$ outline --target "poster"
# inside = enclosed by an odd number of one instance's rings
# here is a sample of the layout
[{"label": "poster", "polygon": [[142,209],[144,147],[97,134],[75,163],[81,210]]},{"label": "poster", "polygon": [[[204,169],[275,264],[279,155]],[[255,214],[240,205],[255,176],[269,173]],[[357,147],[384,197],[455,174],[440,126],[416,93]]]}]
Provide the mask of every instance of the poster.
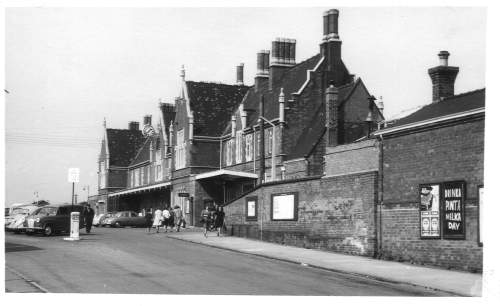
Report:
[{"label": "poster", "polygon": [[256,204],[255,206],[255,201],[251,200],[253,201],[249,201],[247,202],[248,210],[247,208],[248,214],[247,212],[247,217],[255,217],[256,215],[255,210]]},{"label": "poster", "polygon": [[443,196],[443,238],[461,239],[465,239],[464,197],[465,187],[463,182],[451,182],[449,183],[444,183],[442,188]]},{"label": "poster", "polygon": [[272,195],[272,220],[296,220],[296,211],[297,207],[296,198],[296,194],[294,193],[292,194],[288,194]]},{"label": "poster", "polygon": [[484,193],[484,188],[485,187],[481,186],[478,188],[479,208],[479,231],[478,236],[479,244],[480,242],[482,245],[483,240],[482,242],[483,224],[483,217],[484,215],[483,211],[484,207],[483,205]]},{"label": "poster", "polygon": [[436,238],[440,237],[440,187],[437,183],[433,185],[420,186],[420,204],[421,226],[421,238]]}]

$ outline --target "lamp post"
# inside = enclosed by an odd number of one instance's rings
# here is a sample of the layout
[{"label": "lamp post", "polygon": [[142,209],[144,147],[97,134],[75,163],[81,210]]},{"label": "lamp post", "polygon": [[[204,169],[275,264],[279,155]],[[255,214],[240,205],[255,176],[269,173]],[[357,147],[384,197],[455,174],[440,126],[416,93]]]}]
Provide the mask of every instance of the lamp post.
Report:
[{"label": "lamp post", "polygon": [[[262,116],[260,116],[259,119],[263,120],[272,126],[272,134],[273,132],[272,138],[272,142],[271,161],[271,181],[275,181],[276,177],[275,162],[275,145],[276,129],[276,125],[271,122]],[[265,158],[263,155],[261,158]],[[260,140],[263,141],[264,141],[264,139]]]}]

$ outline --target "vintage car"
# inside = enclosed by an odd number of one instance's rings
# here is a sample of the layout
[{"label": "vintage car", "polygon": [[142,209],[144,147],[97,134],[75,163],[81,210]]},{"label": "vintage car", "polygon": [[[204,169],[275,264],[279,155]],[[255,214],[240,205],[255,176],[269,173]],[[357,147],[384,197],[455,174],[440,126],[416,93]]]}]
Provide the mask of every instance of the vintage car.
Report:
[{"label": "vintage car", "polygon": [[98,227],[100,226],[103,226],[106,219],[113,216],[113,214],[109,213],[105,213],[107,214],[99,214],[94,216],[92,225]]},{"label": "vintage car", "polygon": [[41,233],[47,236],[53,235],[54,233],[65,232],[70,232],[70,216],[72,211],[76,212],[80,212],[80,222],[79,227],[80,229],[84,227],[83,216],[83,206],[79,205],[63,204],[57,205],[49,205],[41,208],[36,215],[31,215],[27,217],[24,223],[26,234]]},{"label": "vintage car", "polygon": [[136,212],[130,211],[122,211],[116,213],[112,216],[106,219],[104,224],[105,226],[120,227],[126,226],[145,227],[146,225],[146,221],[145,217],[139,216]]},{"label": "vintage car", "polygon": [[10,208],[9,215],[5,217],[5,228],[7,229],[12,222],[19,219],[19,217],[28,215],[31,212],[37,208],[38,206],[30,204],[23,204]]},{"label": "vintage car", "polygon": [[37,214],[41,207],[32,206],[24,208],[26,211],[22,213],[16,214],[13,219],[8,225],[6,223],[6,231],[10,231],[15,233],[19,233],[24,232],[25,228],[24,226],[24,222],[27,217],[31,215]]}]

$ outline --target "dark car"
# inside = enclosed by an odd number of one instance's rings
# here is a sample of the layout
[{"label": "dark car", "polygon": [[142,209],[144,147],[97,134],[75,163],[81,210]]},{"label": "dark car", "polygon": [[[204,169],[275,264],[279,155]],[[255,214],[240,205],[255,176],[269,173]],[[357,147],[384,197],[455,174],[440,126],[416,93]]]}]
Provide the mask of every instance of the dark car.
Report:
[{"label": "dark car", "polygon": [[135,212],[131,211],[122,211],[116,213],[112,216],[105,219],[104,224],[105,226],[120,227],[125,226],[146,227],[146,217],[140,216]]},{"label": "dark car", "polygon": [[31,215],[27,217],[24,224],[26,234],[42,233],[48,236],[61,232],[70,232],[70,215],[72,211],[76,212],[80,212],[80,220],[79,227],[80,229],[84,227],[83,216],[83,206],[79,205],[63,204],[58,205],[49,205],[41,208],[36,215]]}]

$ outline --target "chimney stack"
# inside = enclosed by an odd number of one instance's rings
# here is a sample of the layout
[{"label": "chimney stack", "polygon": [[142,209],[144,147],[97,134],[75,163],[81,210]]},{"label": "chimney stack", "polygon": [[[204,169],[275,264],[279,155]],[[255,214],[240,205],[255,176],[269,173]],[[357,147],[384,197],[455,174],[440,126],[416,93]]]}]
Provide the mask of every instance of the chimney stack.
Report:
[{"label": "chimney stack", "polygon": [[236,85],[242,86],[243,84],[244,86],[244,65],[245,64],[241,63],[240,64],[236,66]]},{"label": "chimney stack", "polygon": [[339,90],[332,84],[330,84],[326,91],[325,97],[326,101],[325,123],[326,131],[326,136],[327,146],[337,146],[339,143],[339,122],[338,99]]},{"label": "chimney stack", "polygon": [[139,129],[139,122],[134,121],[130,121],[128,125],[129,130],[133,130],[138,131]]},{"label": "chimney stack", "polygon": [[151,125],[152,119],[152,115],[145,115],[143,120],[143,124],[144,126],[149,125]]},{"label": "chimney stack", "polygon": [[269,78],[269,55],[270,51],[268,50],[261,50],[261,51],[257,53],[257,73],[255,77],[255,91],[260,91],[263,87],[263,83],[267,81]]},{"label": "chimney stack", "polygon": [[454,85],[456,77],[460,69],[457,67],[448,66],[448,58],[450,54],[448,51],[441,51],[438,55],[440,61],[440,65],[429,69],[428,72],[432,82],[432,95],[433,103],[438,102],[445,98],[450,97],[454,95]]},{"label": "chimney stack", "polygon": [[335,9],[327,10],[323,15],[323,38],[320,47],[321,55],[325,58],[326,70],[326,74],[325,81],[328,82],[333,81],[334,85],[338,87],[352,81],[353,77],[349,74],[342,61],[341,54],[341,48],[342,42],[339,37],[338,28],[338,23],[339,11]]},{"label": "chimney stack", "polygon": [[270,65],[269,90],[272,90],[276,84],[281,78],[284,73],[291,67],[295,65],[296,39],[280,38],[276,38],[272,43],[272,55]]}]

